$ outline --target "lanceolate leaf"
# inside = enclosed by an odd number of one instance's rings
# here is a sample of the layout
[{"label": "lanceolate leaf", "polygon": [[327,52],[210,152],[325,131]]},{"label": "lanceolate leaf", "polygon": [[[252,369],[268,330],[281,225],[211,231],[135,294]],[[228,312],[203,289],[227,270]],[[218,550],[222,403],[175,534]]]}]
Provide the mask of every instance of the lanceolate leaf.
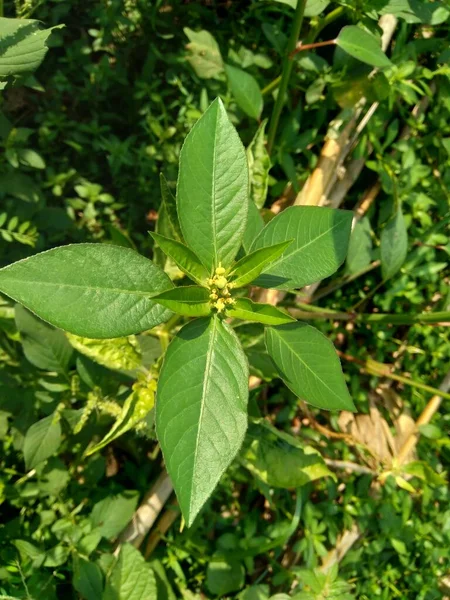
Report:
[{"label": "lanceolate leaf", "polygon": [[150,261],[130,249],[104,244],[78,244],[56,248],[17,262],[0,270],[0,291],[22,304],[49,323],[75,334],[91,338],[114,338],[150,329],[168,318],[171,313],[151,299],[151,295],[174,286],[169,278]]},{"label": "lanceolate leaf", "polygon": [[267,118],[261,124],[247,150],[247,156],[249,169],[250,185],[250,199],[254,202],[259,210],[264,206],[267,196],[269,176],[269,171],[271,167],[270,157],[265,144],[265,129],[267,122]]},{"label": "lanceolate leaf", "polygon": [[229,120],[221,100],[217,99],[210,106],[188,135],[181,151],[177,196],[177,202],[180,222],[185,241],[210,271],[221,263],[225,267],[229,266],[238,251],[242,241],[247,219],[248,205],[248,170],[245,151],[235,129]]},{"label": "lanceolate leaf", "polygon": [[209,296],[209,291],[205,288],[198,286],[184,286],[168,290],[154,297],[155,300],[167,308],[181,315],[194,317],[203,316],[208,316],[211,312],[211,308]]},{"label": "lanceolate leaf", "polygon": [[177,213],[176,200],[169,187],[166,179],[162,173],[160,175],[160,182],[162,201],[161,209],[165,210],[167,222],[171,238],[180,242],[183,240]]},{"label": "lanceolate leaf", "polygon": [[353,213],[349,211],[317,207],[299,206],[286,209],[269,222],[260,233],[251,247],[251,251],[288,240],[293,240],[281,257],[274,261],[266,271],[255,281],[255,285],[269,288],[288,289],[300,287],[317,281],[334,273],[345,259],[349,241]]},{"label": "lanceolate leaf", "polygon": [[248,218],[246,227],[242,243],[243,248],[246,253],[248,253],[255,239],[259,233],[263,230],[264,226],[264,221],[261,215],[259,210],[253,201],[250,198],[248,206]]},{"label": "lanceolate leaf", "polygon": [[239,107],[249,116],[255,119],[259,119],[261,113],[263,108],[263,97],[257,82],[254,77],[245,71],[236,67],[229,65],[225,65],[225,71],[227,76],[230,89]]},{"label": "lanceolate leaf", "polygon": [[401,268],[406,258],[408,245],[408,237],[404,217],[400,207],[399,207],[394,215],[385,226],[381,234],[380,240],[381,244],[381,262],[383,279],[386,280],[395,275]]},{"label": "lanceolate leaf", "polygon": [[195,320],[183,327],[169,346],[162,368],[158,384],[156,406],[156,429],[168,471],[172,479],[185,520],[189,526],[214,489],[220,478],[235,456],[243,441],[247,424],[248,366],[244,353],[236,336],[229,325],[214,317]]},{"label": "lanceolate leaf", "polygon": [[24,454],[26,469],[31,469],[54,454],[58,449],[61,442],[61,430],[60,417],[55,413],[38,421],[31,426],[26,433],[24,443]]},{"label": "lanceolate leaf", "polygon": [[283,254],[287,247],[291,244],[292,240],[291,240],[256,250],[244,257],[236,263],[233,269],[234,276],[233,283],[234,287],[242,287],[250,283],[256,279],[268,265]]},{"label": "lanceolate leaf", "polygon": [[205,284],[209,276],[209,273],[194,253],[186,246],[180,242],[163,236],[156,233],[151,233],[151,235],[163,252],[168,256],[173,259],[180,269],[193,280],[200,284]]},{"label": "lanceolate leaf", "polygon": [[350,25],[343,28],[340,32],[336,40],[336,44],[353,57],[369,65],[382,68],[392,66],[392,64],[381,48],[381,42],[373,35],[354,25]]},{"label": "lanceolate leaf", "polygon": [[260,303],[255,303],[246,298],[240,298],[236,300],[236,304],[226,311],[230,317],[257,322],[269,325],[279,325],[295,321],[294,318],[272,305]]},{"label": "lanceolate leaf", "polygon": [[330,410],[354,410],[354,406],[346,385],[338,357],[332,343],[318,330],[306,324],[299,322],[266,329],[266,344],[268,351],[285,383],[298,397],[319,408]]},{"label": "lanceolate leaf", "polygon": [[366,216],[359,221],[357,221],[353,229],[350,240],[346,264],[347,269],[350,274],[357,273],[369,265],[372,259],[372,242],[370,221]]}]

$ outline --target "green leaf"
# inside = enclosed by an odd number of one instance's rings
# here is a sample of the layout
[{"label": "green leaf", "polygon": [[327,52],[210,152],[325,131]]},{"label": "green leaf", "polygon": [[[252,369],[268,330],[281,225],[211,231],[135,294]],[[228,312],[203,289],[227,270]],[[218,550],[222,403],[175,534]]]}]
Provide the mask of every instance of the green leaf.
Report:
[{"label": "green leaf", "polygon": [[233,286],[237,288],[245,286],[255,280],[263,271],[267,267],[275,260],[280,257],[292,242],[293,240],[279,243],[274,245],[261,248],[245,256],[234,265],[232,273],[237,278],[232,280]]},{"label": "green leaf", "polygon": [[310,446],[305,446],[295,437],[279,430],[263,420],[250,424],[247,435],[242,458],[243,465],[254,475],[271,487],[293,489],[305,484],[323,477],[332,475],[319,452]]},{"label": "green leaf", "polygon": [[49,37],[54,29],[63,27],[61,25],[49,29],[41,30],[39,26],[40,22],[36,20],[5,18],[0,18],[0,29],[1,33],[0,44],[0,79],[20,75],[34,71],[42,62],[48,49],[47,42]]},{"label": "green leaf", "polygon": [[55,453],[58,449],[61,442],[61,431],[60,418],[57,412],[40,420],[35,423],[27,430],[24,441],[24,446],[23,450],[24,454],[26,469],[28,470],[32,469]]},{"label": "green leaf", "polygon": [[24,353],[26,357],[32,364],[41,369],[63,373],[67,373],[70,360],[73,354],[73,350],[66,337],[63,331],[56,329],[39,319],[20,305],[18,303],[15,307],[15,319],[16,325],[21,335],[21,340]]},{"label": "green leaf", "polygon": [[216,99],[190,131],[181,150],[177,197],[178,213],[183,234],[187,244],[211,273],[221,262],[225,268],[230,265],[241,245],[245,229],[248,210],[248,170],[245,152],[237,132],[229,120],[221,99]]},{"label": "green leaf", "polygon": [[350,25],[343,28],[340,32],[336,40],[336,44],[351,56],[356,59],[372,66],[381,68],[386,67],[390,67],[393,65],[381,48],[381,41],[373,35],[357,26]]},{"label": "green leaf", "polygon": [[202,285],[204,285],[209,277],[209,273],[203,265],[198,259],[194,252],[182,243],[155,233],[149,233],[165,254],[174,260],[174,261],[183,272],[194,281]]},{"label": "green leaf", "polygon": [[109,369],[116,370],[132,370],[140,368],[142,364],[141,350],[138,342],[136,336],[132,336],[109,339],[92,339],[67,333],[67,337],[70,343],[77,351]]},{"label": "green leaf", "polygon": [[234,332],[226,323],[214,317],[195,320],[184,326],[170,344],[162,367],[158,384],[156,407],[156,429],[163,453],[167,469],[172,479],[184,518],[189,526],[215,488],[221,476],[236,455],[243,441],[247,424],[248,368],[246,357]]},{"label": "green leaf", "polygon": [[[317,16],[330,4],[330,0],[307,0],[304,12],[304,17],[312,17]],[[276,0],[277,2],[288,5],[295,9],[299,0]]]},{"label": "green leaf", "polygon": [[103,587],[103,577],[99,566],[92,562],[88,561],[78,556],[74,566],[73,585],[76,591],[80,593],[82,597],[88,600],[98,600],[102,597]]},{"label": "green leaf", "polygon": [[248,253],[252,245],[259,233],[263,230],[264,226],[264,221],[262,216],[259,210],[253,201],[250,198],[248,206],[248,218],[243,238],[242,245],[245,252]]},{"label": "green leaf", "polygon": [[359,272],[369,265],[372,259],[372,241],[370,220],[366,217],[356,222],[356,223],[351,234],[346,263],[347,270],[351,275]]},{"label": "green leaf", "polygon": [[114,496],[108,496],[94,505],[90,518],[93,528],[98,528],[99,533],[104,537],[108,539],[114,538],[121,532],[131,519],[136,509],[139,497],[138,492],[127,490],[121,494]]},{"label": "green leaf", "polygon": [[304,206],[297,206],[285,209],[269,222],[260,233],[252,245],[251,251],[262,248],[291,239],[294,239],[282,256],[272,263],[269,269],[265,272],[255,281],[255,285],[269,288],[286,289],[298,288],[332,275],[345,260],[350,236],[353,212],[328,208]]},{"label": "green leaf", "polygon": [[[402,467],[403,472],[418,478],[426,482],[430,485],[437,486],[442,486],[447,485],[445,477],[441,475],[434,471],[428,463],[420,461],[413,461]],[[442,433],[441,431],[441,436],[444,437]],[[421,426],[420,429],[425,426]]]},{"label": "green leaf", "polygon": [[195,317],[208,316],[211,312],[211,308],[209,295],[210,293],[206,288],[198,286],[183,286],[161,293],[153,298],[167,308],[178,314],[186,316]]},{"label": "green leaf", "polygon": [[206,573],[206,584],[209,591],[214,595],[221,598],[233,592],[240,590],[243,586],[245,582],[245,571],[241,561],[230,559],[226,560],[220,559],[216,559],[214,558],[209,562]]},{"label": "green leaf", "polygon": [[383,279],[386,280],[394,276],[401,268],[407,256],[408,242],[408,237],[404,217],[400,207],[399,207],[394,215],[387,223],[382,231],[380,238],[381,266]]},{"label": "green leaf", "polygon": [[238,298],[233,306],[227,309],[227,315],[233,318],[256,322],[268,325],[279,325],[295,321],[295,319],[283,311],[270,304],[256,303],[247,298]]},{"label": "green leaf", "polygon": [[[182,242],[183,238],[178,218],[176,200],[170,189],[166,179],[162,173],[160,175],[160,182],[162,201],[161,208],[166,211],[169,234],[170,239]],[[157,224],[157,232],[158,230],[158,224],[159,218]]]},{"label": "green leaf", "polygon": [[230,89],[239,107],[249,116],[255,119],[259,119],[263,108],[263,97],[256,79],[251,75],[242,69],[229,65],[225,65],[225,71],[227,76]]},{"label": "green leaf", "polygon": [[174,286],[169,278],[150,261],[130,249],[103,244],[79,244],[60,247],[35,255],[0,269],[0,291],[22,304],[47,322],[75,334],[91,338],[113,338],[147,330],[164,321],[171,313],[152,300],[151,295]]},{"label": "green leaf", "polygon": [[157,596],[157,588],[154,574],[150,566],[139,551],[130,544],[126,543],[121,546],[118,562],[111,571],[111,575],[106,585],[102,600],[156,600]]},{"label": "green leaf", "polygon": [[190,52],[186,59],[190,63],[198,77],[207,79],[215,76],[223,72],[224,67],[220,49],[214,37],[208,31],[204,30],[196,32],[186,26],[183,30],[191,42],[185,46]]},{"label": "green leaf", "polygon": [[250,186],[250,200],[253,201],[257,208],[260,209],[264,206],[267,196],[269,179],[269,173],[271,166],[270,156],[265,143],[265,128],[268,122],[266,118],[259,127],[252,141],[247,149],[247,157],[249,170]]},{"label": "green leaf", "polygon": [[306,324],[297,322],[292,324],[283,325],[276,328],[267,328],[265,335],[267,349],[287,387],[300,398],[316,407],[328,410],[355,410],[344,379],[339,359],[332,343],[318,330]]}]

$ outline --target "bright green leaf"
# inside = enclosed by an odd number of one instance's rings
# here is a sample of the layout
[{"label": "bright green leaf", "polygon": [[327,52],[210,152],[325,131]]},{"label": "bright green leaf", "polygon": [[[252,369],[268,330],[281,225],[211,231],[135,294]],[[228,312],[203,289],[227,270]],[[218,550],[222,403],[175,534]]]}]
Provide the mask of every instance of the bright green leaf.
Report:
[{"label": "bright green leaf", "polygon": [[77,351],[109,369],[118,370],[131,370],[138,369],[142,364],[141,350],[138,342],[136,336],[132,336],[109,339],[92,339],[67,333],[67,337],[70,343]]},{"label": "bright green leaf", "polygon": [[156,413],[156,429],[165,460],[166,467],[172,479],[185,520],[189,526],[215,488],[221,476],[236,455],[243,441],[247,424],[248,368],[246,357],[234,332],[226,323],[214,317],[195,320],[182,328],[169,346],[161,371],[157,390]]},{"label": "bright green leaf", "polygon": [[291,240],[259,249],[245,256],[235,264],[232,271],[234,279],[232,279],[233,285],[236,288],[245,286],[255,280],[263,271],[267,267],[275,260],[280,257],[292,242]]},{"label": "bright green leaf", "polygon": [[150,261],[130,249],[104,244],[78,244],[56,248],[19,261],[0,270],[0,291],[22,304],[47,322],[75,334],[95,339],[118,337],[150,329],[168,318],[171,313],[151,299],[151,295],[172,287],[170,279]]},{"label": "bright green leaf", "polygon": [[283,311],[270,304],[256,303],[247,298],[238,298],[233,306],[227,310],[227,315],[233,318],[236,318],[248,321],[252,321],[268,325],[279,325],[295,321],[295,319]]},{"label": "bright green leaf", "polygon": [[28,470],[33,468],[54,454],[58,449],[61,442],[61,427],[59,415],[55,413],[34,423],[27,431],[25,437],[23,450],[24,454],[26,469]]},{"label": "bright green leaf", "polygon": [[118,561],[111,571],[111,575],[106,585],[102,600],[156,600],[157,596],[157,588],[154,574],[150,566],[139,551],[130,544],[126,543],[120,547],[120,552]]},{"label": "bright green leaf", "polygon": [[269,179],[269,173],[271,166],[270,157],[265,142],[265,128],[267,124],[267,118],[260,125],[252,141],[247,149],[247,157],[249,169],[250,187],[250,200],[253,201],[257,208],[260,209],[264,206],[267,196]]},{"label": "bright green leaf", "polygon": [[323,334],[313,327],[303,323],[297,322],[273,328],[267,328],[265,333],[267,349],[287,387],[301,399],[316,407],[328,410],[354,410],[353,402],[349,394],[342,371],[339,359],[333,345]]},{"label": "bright green leaf", "polygon": [[222,72],[224,68],[223,62],[219,47],[214,37],[208,31],[204,30],[196,32],[186,26],[183,30],[191,42],[185,46],[191,52],[187,57],[188,62],[190,63],[198,77],[207,79],[214,77]]},{"label": "bright green leaf", "polygon": [[216,99],[189,133],[181,150],[177,197],[178,212],[182,231],[187,244],[195,253],[210,272],[221,263],[226,267],[230,265],[241,245],[246,225],[248,209],[248,169],[246,155],[238,134],[229,120],[221,99]]},{"label": "bright green leaf", "polygon": [[183,272],[194,281],[202,285],[204,285],[209,277],[209,273],[194,253],[194,252],[182,243],[155,233],[150,234],[161,249],[165,254],[174,260],[174,261]]},{"label": "bright green leaf", "polygon": [[366,217],[356,222],[356,223],[351,234],[346,263],[347,270],[351,275],[359,272],[369,265],[372,259],[372,241],[370,220]]},{"label": "bright green leaf", "polygon": [[103,577],[99,566],[92,562],[88,561],[81,557],[77,557],[74,567],[73,585],[76,591],[80,593],[83,598],[87,600],[99,600],[102,598],[103,586]]},{"label": "bright green leaf", "polygon": [[227,76],[230,89],[239,107],[249,116],[255,119],[259,119],[263,108],[263,97],[256,79],[251,75],[242,69],[229,65],[225,65],[225,71]]},{"label": "bright green leaf", "polygon": [[296,206],[283,211],[270,221],[260,233],[252,245],[251,251],[292,239],[293,241],[281,257],[274,261],[267,270],[255,281],[255,285],[269,288],[288,289],[302,287],[331,275],[335,272],[345,259],[350,235],[353,213],[349,211],[318,207]]},{"label": "bright green leaf", "polygon": [[407,256],[408,244],[408,237],[404,217],[400,207],[399,207],[394,215],[387,223],[382,231],[380,238],[381,264],[383,279],[386,280],[394,276],[401,268]]},{"label": "bright green leaf", "polygon": [[372,66],[381,68],[393,66],[391,62],[381,48],[381,41],[371,34],[357,26],[350,25],[343,28],[340,32],[336,40],[336,44],[351,56],[356,59]]},{"label": "bright green leaf", "polygon": [[63,373],[67,372],[73,350],[66,337],[63,331],[56,329],[39,319],[19,304],[15,305],[15,319],[16,325],[21,335],[21,340],[24,353],[27,359],[34,365],[41,369]]},{"label": "bright green leaf", "polygon": [[203,287],[197,286],[182,286],[162,293],[154,297],[155,300],[167,308],[174,312],[186,316],[195,317],[208,316],[211,312],[211,308],[209,294],[209,290]]}]

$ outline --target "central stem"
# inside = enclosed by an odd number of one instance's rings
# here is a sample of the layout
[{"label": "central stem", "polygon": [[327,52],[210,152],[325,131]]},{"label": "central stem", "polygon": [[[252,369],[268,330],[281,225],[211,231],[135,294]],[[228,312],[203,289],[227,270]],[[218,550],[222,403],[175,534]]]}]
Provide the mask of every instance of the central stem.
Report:
[{"label": "central stem", "polygon": [[269,153],[272,151],[277,131],[281,113],[284,103],[293,67],[293,61],[289,56],[296,47],[302,25],[306,0],[298,0],[294,16],[290,37],[285,51],[285,55],[279,88],[270,123],[268,135],[268,149]]}]

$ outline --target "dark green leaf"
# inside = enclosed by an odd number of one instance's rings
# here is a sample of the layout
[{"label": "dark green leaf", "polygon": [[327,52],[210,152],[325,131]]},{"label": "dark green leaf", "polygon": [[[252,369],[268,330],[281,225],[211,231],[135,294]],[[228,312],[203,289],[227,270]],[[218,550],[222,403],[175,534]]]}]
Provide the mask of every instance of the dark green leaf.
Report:
[{"label": "dark green leaf", "polygon": [[350,274],[354,274],[359,272],[369,265],[372,259],[372,241],[370,220],[366,217],[365,217],[355,223],[350,239],[346,264],[347,269]]},{"label": "dark green leaf", "polygon": [[75,563],[73,583],[75,590],[79,592],[84,599],[88,600],[98,600],[102,597],[103,585],[103,577],[100,569],[98,565],[79,557]]},{"label": "dark green leaf", "polygon": [[225,323],[215,317],[195,320],[182,328],[169,346],[161,371],[157,390],[156,413],[156,430],[163,452],[167,469],[172,479],[184,518],[189,526],[214,489],[223,473],[238,452],[244,437],[247,424],[248,374],[247,360],[233,330]]},{"label": "dark green leaf", "polygon": [[233,285],[237,288],[245,286],[255,280],[263,271],[267,267],[275,260],[283,254],[293,240],[289,240],[281,243],[259,249],[245,256],[237,262],[233,268]]},{"label": "dark green leaf", "polygon": [[221,262],[225,268],[230,265],[241,245],[246,225],[248,209],[248,169],[245,151],[235,129],[229,120],[221,99],[216,99],[189,133],[181,150],[177,197],[177,203],[181,227],[187,244],[211,273]]},{"label": "dark green leaf", "polygon": [[170,312],[152,300],[151,295],[172,287],[170,279],[150,261],[130,249],[104,244],[79,244],[56,248],[17,262],[0,270],[0,291],[22,304],[47,322],[75,334],[92,338],[113,338],[143,331],[152,328],[169,317]]},{"label": "dark green leaf", "polygon": [[213,559],[208,565],[206,575],[206,584],[210,592],[216,596],[222,598],[232,592],[237,591],[243,587],[245,580],[245,571],[241,562],[233,559],[225,560],[217,559]]},{"label": "dark green leaf", "polygon": [[98,528],[99,533],[106,538],[110,539],[116,537],[128,523],[131,519],[136,508],[139,497],[138,492],[128,490],[117,496],[108,496],[94,505],[90,518],[93,528]]},{"label": "dark green leaf", "polygon": [[197,317],[210,315],[211,311],[209,292],[206,288],[198,286],[183,286],[161,293],[153,298],[167,308],[176,313],[186,316]]},{"label": "dark green leaf", "polygon": [[[165,210],[167,216],[167,220],[169,231],[168,237],[177,241],[182,242],[183,240],[182,234],[178,218],[176,203],[176,199],[170,189],[166,179],[162,173],[160,175],[160,183],[162,200],[161,209]],[[165,233],[158,231],[158,220],[157,222],[157,231],[163,235]]]},{"label": "dark green leaf", "polygon": [[157,596],[157,588],[154,574],[150,566],[139,551],[130,544],[126,543],[121,546],[118,562],[111,571],[111,575],[107,583],[102,600],[156,600]]},{"label": "dark green leaf", "polygon": [[247,157],[249,169],[250,187],[250,200],[254,202],[258,209],[262,208],[266,200],[268,188],[269,176],[271,165],[270,157],[265,144],[265,128],[268,122],[266,118],[259,127],[252,141],[247,149]]},{"label": "dark green leaf", "polygon": [[263,97],[257,82],[254,77],[245,71],[236,67],[229,65],[225,65],[225,69],[227,76],[230,89],[239,107],[249,116],[255,119],[259,119],[261,113],[263,108]]},{"label": "dark green leaf", "polygon": [[238,298],[233,306],[227,310],[227,315],[233,318],[256,322],[268,325],[279,325],[295,321],[295,319],[283,311],[270,304],[256,303],[247,298]]},{"label": "dark green leaf", "polygon": [[342,371],[339,359],[332,343],[318,330],[306,324],[299,322],[266,329],[266,343],[268,351],[286,385],[301,399],[319,408],[330,410],[354,410],[353,402],[349,394]]},{"label": "dark green leaf", "polygon": [[382,231],[380,238],[381,248],[381,263],[383,279],[386,280],[395,275],[401,268],[407,256],[408,244],[408,237],[404,217],[400,207],[399,207],[394,215],[387,223]]},{"label": "dark green leaf", "polygon": [[273,262],[267,270],[255,281],[255,285],[269,288],[290,289],[304,286],[329,276],[335,272],[345,259],[349,240],[353,215],[352,211],[346,211],[329,208],[302,206],[295,206],[283,211],[270,221],[260,233],[252,245],[251,251],[292,239],[294,240],[280,258]]},{"label": "dark green leaf", "polygon": [[24,453],[25,463],[27,470],[31,469],[54,454],[58,449],[61,442],[61,431],[60,416],[55,413],[38,421],[31,426],[26,433],[24,443]]},{"label": "dark green leaf", "polygon": [[354,58],[372,66],[381,68],[386,67],[391,67],[392,64],[383,51],[381,47],[381,41],[371,34],[357,26],[350,25],[343,28],[340,32],[336,40],[337,45]]},{"label": "dark green leaf", "polygon": [[158,245],[166,255],[173,259],[180,269],[194,281],[202,285],[204,285],[209,276],[209,273],[194,253],[194,252],[182,243],[155,233],[150,234]]}]

